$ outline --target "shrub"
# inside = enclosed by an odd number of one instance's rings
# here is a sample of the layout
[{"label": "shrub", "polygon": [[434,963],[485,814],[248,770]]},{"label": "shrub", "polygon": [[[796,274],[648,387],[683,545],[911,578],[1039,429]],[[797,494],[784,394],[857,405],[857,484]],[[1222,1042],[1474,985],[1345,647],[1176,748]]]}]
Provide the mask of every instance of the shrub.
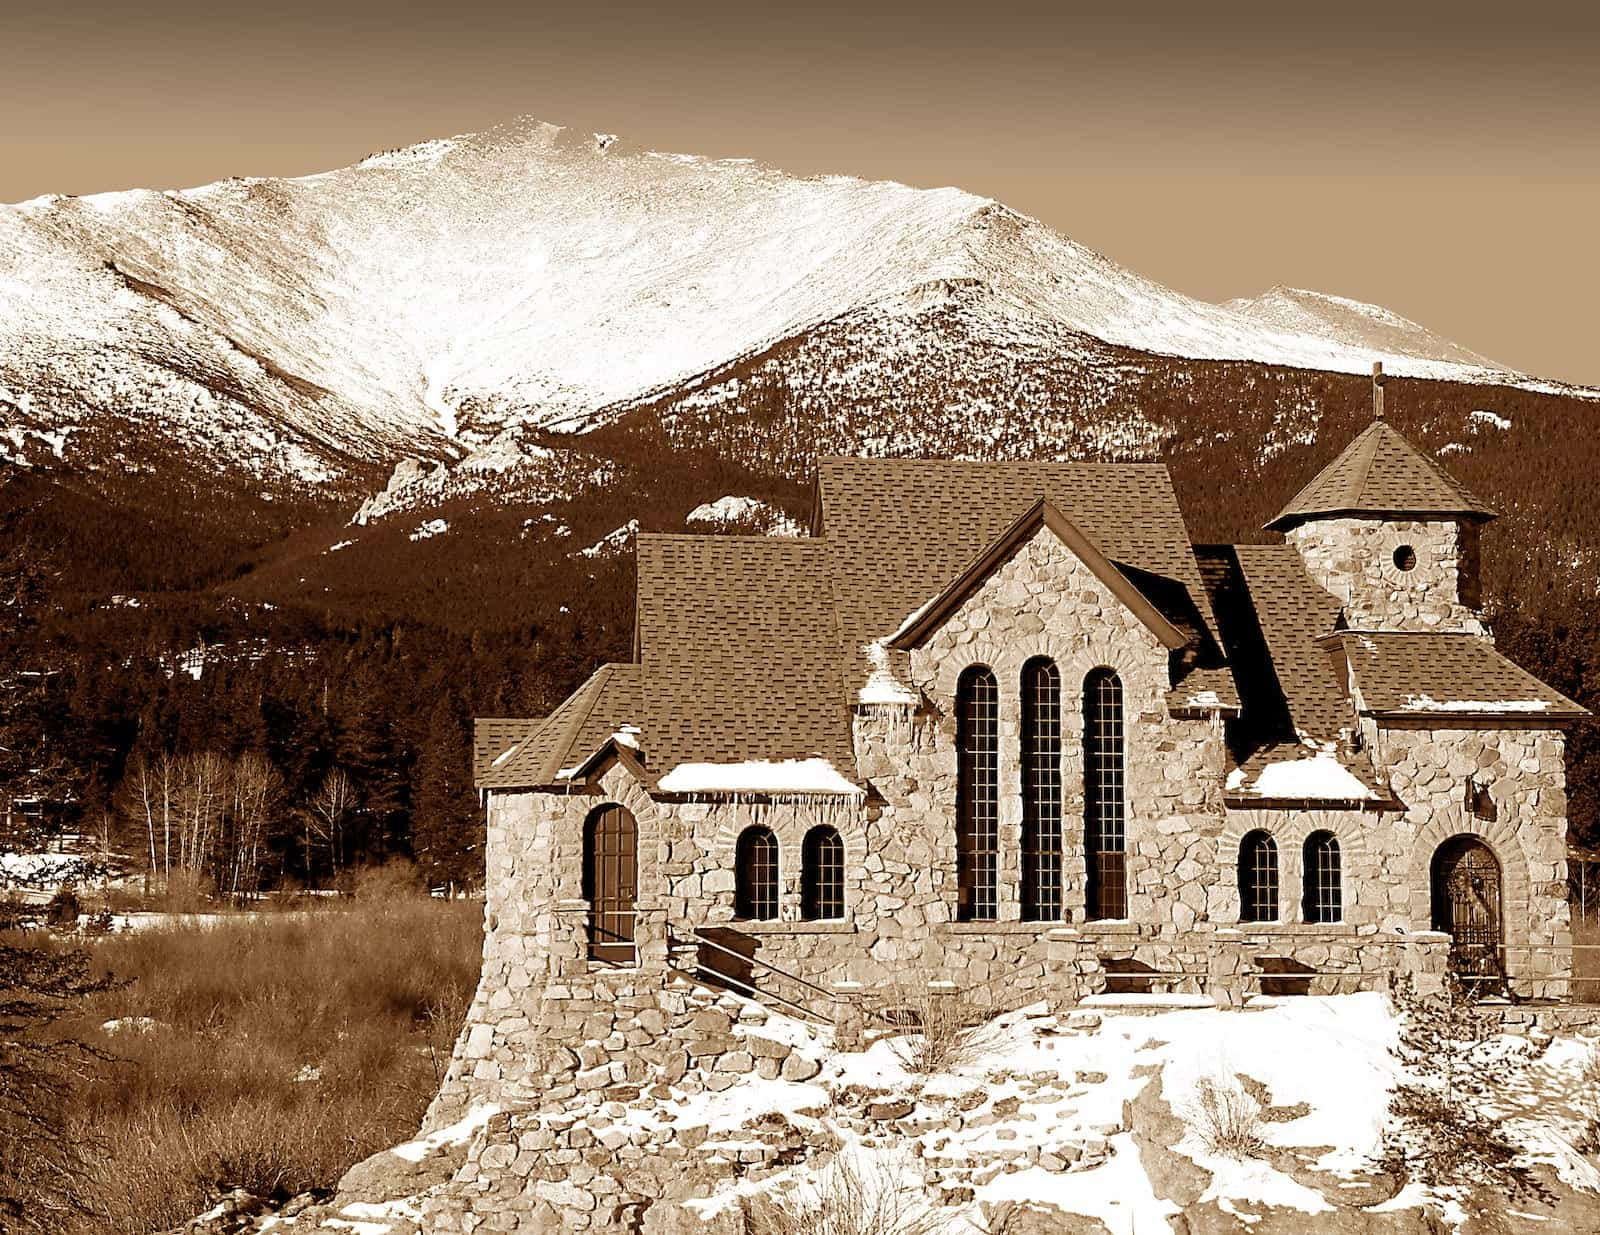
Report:
[{"label": "shrub", "polygon": [[949,1217],[930,1205],[923,1190],[907,1186],[906,1180],[914,1175],[908,1163],[840,1153],[813,1179],[797,1179],[784,1192],[758,1193],[747,1203],[746,1224],[747,1235],[930,1235],[945,1228]]},{"label": "shrub", "polygon": [[906,1068],[923,1076],[941,1073],[978,1062],[993,1045],[995,1034],[989,1022],[990,1008],[975,1002],[961,990],[924,972],[895,981],[880,1016],[901,1033],[892,1046]]},{"label": "shrub", "polygon": [[1209,1076],[1198,1079],[1192,1096],[1179,1112],[1207,1153],[1238,1159],[1254,1156],[1265,1147],[1261,1135],[1263,1123],[1261,1105],[1236,1078],[1224,1076]]}]

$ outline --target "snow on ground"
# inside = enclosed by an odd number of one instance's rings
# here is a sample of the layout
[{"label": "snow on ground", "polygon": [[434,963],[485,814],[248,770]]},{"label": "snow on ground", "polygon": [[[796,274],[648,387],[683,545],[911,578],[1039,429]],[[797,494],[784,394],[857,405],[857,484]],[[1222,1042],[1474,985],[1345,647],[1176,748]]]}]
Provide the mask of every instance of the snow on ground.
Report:
[{"label": "snow on ground", "polygon": [[0,891],[9,887],[29,887],[37,889],[54,889],[63,883],[81,881],[95,874],[96,864],[81,855],[55,852],[36,852],[32,853],[0,852]]},{"label": "snow on ground", "polygon": [[431,538],[447,531],[449,527],[448,521],[442,518],[435,518],[423,522],[408,534],[408,538],[413,541]]},{"label": "snow on ground", "polygon": [[639,521],[635,518],[604,536],[593,544],[578,551],[579,556],[592,558],[620,554],[628,549],[639,531]]},{"label": "snow on ground", "polygon": [[394,1147],[388,1152],[409,1162],[419,1162],[425,1157],[441,1148],[466,1144],[477,1130],[499,1111],[499,1107],[491,1103],[472,1107],[467,1115],[455,1123],[418,1139]]},{"label": "snow on ground", "polygon": [[[1177,1008],[1138,997],[1119,997],[1120,1008],[1071,1014],[1064,1024],[1041,1004],[999,1016],[986,1031],[982,1055],[947,1073],[927,1079],[908,1069],[901,1039],[880,1039],[861,1051],[829,1055],[819,1076],[805,1086],[763,1081],[684,1101],[682,1119],[718,1128],[735,1117],[727,1112],[783,1111],[801,1125],[822,1122],[844,1135],[847,1153],[861,1152],[863,1141],[839,1112],[852,1092],[914,1102],[911,1114],[875,1127],[899,1132],[898,1145],[917,1165],[905,1184],[934,1188],[953,1171],[972,1188],[969,1216],[1002,1201],[1043,1203],[1100,1220],[1115,1235],[1167,1229],[1166,1217],[1179,1211],[1153,1189],[1136,1137],[1151,1130],[1126,1125],[1126,1105],[1159,1080],[1161,1097],[1185,1121],[1202,1081],[1239,1087],[1244,1075],[1273,1109],[1260,1128],[1265,1151],[1239,1159],[1208,1152],[1190,1130],[1171,1149],[1211,1176],[1201,1199],[1250,1222],[1269,1207],[1323,1215],[1357,1177],[1371,1178],[1399,1068],[1391,1052],[1398,1032],[1384,995],[1370,994],[1261,1001],[1244,1010]],[[1570,1146],[1582,1112],[1573,1104],[1590,1044],[1567,1038],[1546,1052],[1543,1074],[1507,1100],[1508,1131],[1536,1158],[1555,1164],[1565,1183],[1600,1191],[1600,1174]],[[1432,1204],[1447,1213],[1458,1212],[1450,1200],[1413,1187],[1384,1209]],[[815,1172],[801,1163],[764,1184],[741,1183],[737,1190],[796,1187]],[[1267,1159],[1297,1149],[1311,1176],[1293,1177]],[[721,1192],[697,1205],[705,1217],[729,1199]],[[1552,1094],[1569,1103],[1551,1123]]]},{"label": "snow on ground", "polygon": [[1486,425],[1503,431],[1511,428],[1512,421],[1508,418],[1486,409],[1477,409],[1469,414],[1469,420],[1475,425]]}]

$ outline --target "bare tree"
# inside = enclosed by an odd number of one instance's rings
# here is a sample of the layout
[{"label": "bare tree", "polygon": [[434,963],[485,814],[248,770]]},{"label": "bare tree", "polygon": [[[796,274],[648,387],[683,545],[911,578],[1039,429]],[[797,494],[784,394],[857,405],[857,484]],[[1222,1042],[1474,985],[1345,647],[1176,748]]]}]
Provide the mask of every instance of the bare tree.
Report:
[{"label": "bare tree", "polygon": [[255,891],[258,883],[261,849],[271,822],[278,813],[284,790],[282,778],[267,758],[257,752],[248,752],[237,759],[231,768],[229,813],[231,843],[226,857],[229,895],[235,897]]},{"label": "bare tree", "polygon": [[354,782],[341,768],[333,768],[325,775],[312,799],[301,812],[305,828],[306,867],[308,874],[311,868],[311,849],[314,836],[326,845],[332,870],[337,874],[342,862],[344,829],[357,804],[357,796]]}]

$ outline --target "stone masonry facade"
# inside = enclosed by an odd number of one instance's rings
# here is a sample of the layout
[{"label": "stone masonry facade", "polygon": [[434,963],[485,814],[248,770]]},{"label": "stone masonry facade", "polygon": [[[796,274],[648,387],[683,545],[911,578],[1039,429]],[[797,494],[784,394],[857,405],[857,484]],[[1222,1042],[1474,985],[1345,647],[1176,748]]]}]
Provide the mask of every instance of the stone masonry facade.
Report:
[{"label": "stone masonry facade", "polygon": [[1350,628],[1381,631],[1459,631],[1483,635],[1484,629],[1475,610],[1479,584],[1477,527],[1456,519],[1419,520],[1346,517],[1311,520],[1287,531],[1286,540],[1298,550],[1312,579],[1343,602]]},{"label": "stone masonry facade", "polygon": [[[484,976],[431,1124],[446,1122],[471,1098],[514,1108],[537,1102],[581,1061],[560,1059],[563,1041],[600,1038],[617,1044],[615,1084],[632,1081],[627,1052],[656,1042],[672,979],[706,963],[696,931],[733,931],[770,967],[751,980],[780,995],[815,1002],[845,1026],[898,983],[950,983],[968,992],[994,986],[1015,1004],[1044,996],[1063,1007],[1106,988],[1109,971],[1140,965],[1157,976],[1153,989],[1209,992],[1226,1004],[1261,990],[1261,969],[1284,962],[1311,975],[1304,989],[1327,992],[1380,987],[1404,970],[1437,980],[1448,939],[1432,932],[1428,859],[1452,835],[1481,834],[1503,863],[1508,948],[1531,950],[1515,965],[1533,995],[1557,993],[1566,928],[1562,737],[1557,729],[1362,725],[1365,742],[1390,775],[1398,805],[1367,809],[1229,804],[1223,791],[1228,752],[1219,715],[1175,713],[1168,700],[1169,650],[1050,530],[1042,528],[986,579],[908,659],[912,702],[857,705],[853,725],[858,771],[874,792],[864,797],[703,800],[651,792],[617,759],[566,791],[499,791],[489,794]],[[1019,856],[1023,808],[1020,763],[1022,666],[1039,656],[1053,660],[1063,681],[1064,909],[1060,922],[1021,921]],[[999,683],[999,891],[996,921],[956,922],[956,688],[965,668],[986,665]],[[1096,668],[1114,669],[1125,692],[1128,917],[1118,922],[1085,921],[1082,682]],[[610,802],[625,807],[638,827],[637,966],[612,972],[588,959],[583,837],[590,813]],[[822,822],[836,829],[845,846],[844,916],[832,921],[800,921],[800,857],[805,833]],[[741,832],[759,823],[778,838],[779,912],[774,920],[738,921],[735,911],[735,852]],[[1297,920],[1303,842],[1319,830],[1339,839],[1343,900],[1341,921],[1311,925]],[[1258,829],[1272,833],[1281,856],[1279,921],[1241,923],[1237,857],[1243,836]],[[1415,571],[1439,576],[1394,623],[1468,624],[1452,579],[1438,561],[1454,542],[1404,525],[1392,532],[1418,547]],[[1340,521],[1329,556],[1306,552],[1312,576],[1380,579],[1389,540],[1364,541],[1360,521]],[[1463,787],[1473,777],[1489,785],[1497,820],[1471,814]],[[1386,610],[1387,583],[1350,589],[1351,610]]]}]

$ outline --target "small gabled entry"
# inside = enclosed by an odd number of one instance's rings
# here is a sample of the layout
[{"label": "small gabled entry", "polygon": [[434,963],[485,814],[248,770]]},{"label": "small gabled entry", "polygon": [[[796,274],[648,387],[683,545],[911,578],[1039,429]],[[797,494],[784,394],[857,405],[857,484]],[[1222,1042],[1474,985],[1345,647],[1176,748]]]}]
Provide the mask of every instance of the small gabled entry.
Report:
[{"label": "small gabled entry", "polygon": [[610,964],[635,965],[635,913],[637,886],[637,828],[633,816],[622,805],[608,804],[593,811],[586,822],[584,833],[584,894],[590,905],[589,926],[589,959]]}]

